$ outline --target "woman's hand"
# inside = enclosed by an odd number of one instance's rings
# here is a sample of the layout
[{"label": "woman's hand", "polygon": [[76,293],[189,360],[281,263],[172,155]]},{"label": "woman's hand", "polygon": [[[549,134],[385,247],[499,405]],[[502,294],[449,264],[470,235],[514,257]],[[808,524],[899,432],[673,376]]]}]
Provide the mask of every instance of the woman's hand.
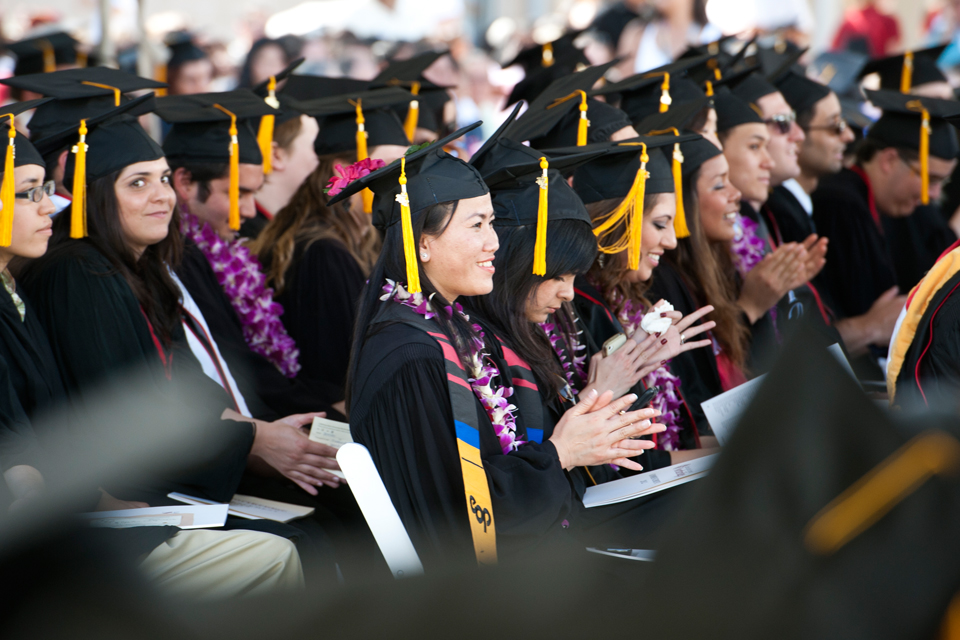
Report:
[{"label": "woman's hand", "polygon": [[147,503],[138,501],[130,501],[118,499],[107,492],[100,487],[101,496],[94,511],[110,511],[143,508],[147,508],[151,505]]},{"label": "woman's hand", "polygon": [[41,497],[45,492],[45,481],[39,470],[29,465],[16,465],[3,472],[3,478],[14,500],[9,506],[9,511],[13,512],[24,508]]},{"label": "woman's hand", "polygon": [[[652,367],[645,375],[681,353],[694,349],[708,346],[712,343],[709,339],[691,340],[696,336],[708,331],[717,325],[714,321],[705,322],[701,324],[693,325],[701,318],[715,309],[712,305],[707,305],[686,316],[682,316],[660,336],[656,350],[647,357]],[[671,314],[680,312],[665,312]]]},{"label": "woman's hand", "polygon": [[756,322],[800,281],[805,282],[807,256],[805,247],[796,243],[789,243],[780,246],[772,253],[765,256],[745,277],[738,304],[748,316],[751,324]]},{"label": "woman's hand", "polygon": [[637,398],[636,394],[629,394],[615,401],[610,391],[599,394],[594,390],[582,394],[578,404],[566,412],[558,423],[550,440],[557,450],[561,465],[566,470],[579,466],[592,466],[613,463],[639,472],[643,466],[629,459],[656,445],[651,441],[633,439],[641,436],[665,431],[665,425],[649,422],[660,413],[653,408],[624,413]]},{"label": "woman's hand", "polygon": [[303,428],[312,423],[314,417],[324,417],[324,412],[292,415],[270,423],[256,420],[256,434],[250,455],[261,459],[274,469],[294,482],[310,495],[318,495],[317,487],[325,485],[334,488],[339,486],[341,479],[326,470],[340,470],[336,457],[337,450],[324,444],[311,441]]},{"label": "woman's hand", "polygon": [[632,339],[628,339],[622,347],[608,357],[603,357],[603,351],[594,354],[590,361],[588,383],[581,391],[582,396],[591,390],[601,393],[609,390],[613,392],[613,397],[618,398],[629,391],[642,377],[645,366],[652,355],[657,341],[656,336],[650,336],[642,342],[638,343]]}]

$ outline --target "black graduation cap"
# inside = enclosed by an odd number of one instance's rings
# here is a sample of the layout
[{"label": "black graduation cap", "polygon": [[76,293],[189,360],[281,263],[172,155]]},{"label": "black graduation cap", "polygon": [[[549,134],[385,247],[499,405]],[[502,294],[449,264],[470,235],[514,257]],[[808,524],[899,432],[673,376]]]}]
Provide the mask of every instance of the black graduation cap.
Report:
[{"label": "black graduation cap", "polygon": [[42,157],[26,137],[17,131],[14,122],[14,117],[49,100],[44,99],[13,103],[0,108],[0,142],[3,148],[3,164],[0,168],[2,179],[0,186],[0,237],[0,246],[7,247],[12,243],[12,226],[15,203],[15,182],[14,169],[19,166],[34,165],[46,167]]},{"label": "black graduation cap", "polygon": [[[480,126],[482,122],[476,122],[424,147],[411,152],[388,165],[352,182],[328,202],[332,205],[366,189],[373,191],[373,225],[382,231],[398,222],[402,224],[405,237],[412,237],[412,221],[416,214],[435,204],[477,197],[487,194],[489,190],[478,172],[474,167],[444,151],[444,146]],[[415,246],[404,244],[408,292],[420,292],[418,259]]]},{"label": "black graduation cap", "polygon": [[[731,55],[722,49],[717,55],[712,55],[707,52],[701,52],[708,55],[704,61],[688,69],[686,75],[700,86],[711,86],[735,70],[744,58],[747,52],[757,39],[756,34],[743,44],[735,54]],[[688,49],[689,53],[697,49]],[[692,57],[692,54],[687,56]]]},{"label": "black graduation cap", "polygon": [[403,60],[391,60],[387,66],[370,82],[371,86],[403,86],[409,89],[414,82],[425,82],[422,73],[441,57],[448,54],[449,50],[427,51]]},{"label": "black graduation cap", "polygon": [[[718,39],[709,43],[689,46],[677,59],[680,59],[703,56],[733,58],[730,54],[725,51],[724,46],[730,41],[736,38],[736,35],[725,35]],[[722,63],[726,61],[721,59]]]},{"label": "black graduation cap", "polygon": [[704,55],[684,58],[650,71],[634,75],[615,83],[610,83],[591,92],[594,95],[620,95],[619,106],[635,124],[651,114],[666,111],[674,104],[697,99],[704,96],[704,92],[695,82],[681,77],[687,70],[705,63],[712,56]]},{"label": "black graduation cap", "polygon": [[684,160],[682,164],[682,174],[685,178],[689,176],[702,165],[706,161],[723,153],[721,149],[715,144],[706,138],[701,137],[681,143],[680,145]]},{"label": "black graduation cap", "polygon": [[655,113],[645,118],[635,126],[637,132],[643,135],[651,131],[667,129],[673,127],[682,130],[688,130],[690,125],[705,108],[712,107],[714,103],[714,98],[705,96],[696,100],[673,105],[666,113]]},{"label": "black graduation cap", "polygon": [[898,90],[904,93],[909,93],[912,88],[918,85],[934,82],[947,82],[946,78],[937,65],[937,60],[948,45],[944,44],[926,49],[908,52],[867,62],[860,71],[858,77],[862,78],[873,73],[878,73],[880,77],[880,88],[887,90]]},{"label": "black graduation cap", "polygon": [[922,187],[921,198],[923,204],[929,203],[927,166],[928,160],[926,154],[947,160],[954,160],[960,153],[956,130],[950,122],[960,118],[960,102],[911,95],[889,90],[871,91],[866,91],[868,100],[883,111],[881,118],[869,128],[867,136],[888,146],[916,150],[920,155]]},{"label": "black graduation cap", "polygon": [[278,113],[265,100],[245,88],[227,92],[159,97],[155,112],[172,126],[162,145],[168,159],[195,163],[229,163],[230,184],[229,188],[230,202],[229,223],[231,229],[238,230],[240,225],[239,204],[239,164],[262,165],[263,159],[254,125],[258,124],[262,116]]},{"label": "black graduation cap", "polygon": [[42,35],[38,35],[16,42],[7,44],[6,48],[15,54],[17,59],[13,75],[27,75],[55,71],[57,66],[63,64],[73,64],[77,62],[77,47],[80,43],[67,33],[61,31]]},{"label": "black graduation cap", "polygon": [[776,85],[794,112],[800,113],[812,107],[818,102],[829,95],[832,91],[829,87],[794,71],[790,70],[777,81]]},{"label": "black graduation cap", "polygon": [[[621,110],[604,102],[591,98],[587,99],[588,114],[587,143],[596,143],[609,141],[612,135],[623,128],[633,126],[630,118]],[[576,145],[578,141],[580,114],[579,109],[569,109],[556,125],[546,135],[528,140],[531,146],[538,148],[546,149]]]},{"label": "black graduation cap", "polygon": [[808,67],[808,75],[817,81],[826,85],[840,97],[858,95],[857,81],[864,66],[870,59],[867,55],[850,51],[824,52],[817,56]]},{"label": "black graduation cap", "polygon": [[168,72],[192,61],[204,59],[208,57],[207,53],[201,48],[197,46],[194,42],[192,34],[186,31],[176,31],[168,34],[165,38],[165,43],[171,52],[166,67]]},{"label": "black graduation cap", "polygon": [[615,62],[612,61],[603,65],[589,67],[581,71],[565,75],[551,83],[549,87],[530,104],[528,110],[507,130],[507,135],[514,140],[522,141],[543,138],[559,125],[570,110],[576,111],[577,126],[576,145],[588,144],[590,123],[590,103],[587,97],[587,93]]},{"label": "black graduation cap", "polygon": [[[430,83],[424,83],[418,89],[418,100],[412,100],[407,104],[400,103],[392,108],[404,122],[404,128],[409,137],[418,127],[439,134],[445,125],[444,112],[446,103],[452,100],[448,87],[437,85]],[[416,103],[416,110],[412,107]]]},{"label": "black graduation cap", "polygon": [[745,75],[735,84],[730,84],[732,93],[746,102],[754,105],[760,98],[778,91],[777,87],[766,78],[759,73],[754,72]]},{"label": "black graduation cap", "polygon": [[143,128],[132,114],[148,112],[155,102],[154,95],[145,95],[125,103],[111,110],[74,124],[37,142],[38,148],[45,156],[44,149],[61,149],[72,145],[72,153],[68,155],[64,175],[64,184],[71,185],[72,205],[71,238],[86,237],[86,185],[91,182],[120,170],[134,163],[156,160],[165,156],[164,151]]},{"label": "black graduation cap", "polygon": [[409,90],[415,97],[406,105],[397,105],[393,108],[404,121],[404,130],[412,143],[416,128],[424,128],[438,133],[443,124],[442,111],[446,103],[451,99],[448,91],[451,87],[437,85],[423,77],[422,73],[441,57],[448,54],[449,50],[442,51],[427,51],[405,60],[393,61],[370,83],[371,88],[387,86],[399,86]]},{"label": "black graduation cap", "polygon": [[723,92],[714,96],[714,107],[717,113],[717,132],[723,132],[740,125],[751,123],[764,123],[763,119],[755,105],[749,104],[733,93]]},{"label": "black graduation cap", "polygon": [[293,61],[277,74],[271,76],[256,86],[252,88],[253,93],[262,98],[269,107],[279,110],[277,115],[269,114],[261,116],[257,132],[258,143],[263,157],[263,169],[265,174],[272,174],[272,146],[275,125],[300,117],[304,112],[296,99],[283,95],[278,95],[277,90],[278,83],[282,82],[288,78],[296,68],[304,62],[305,58],[301,57]]},{"label": "black graduation cap", "polygon": [[528,74],[538,68],[549,68],[561,62],[561,66],[568,67],[572,62],[574,68],[578,62],[586,65],[590,64],[582,50],[574,46],[575,40],[582,34],[584,30],[577,30],[568,32],[556,40],[540,45],[532,45],[524,48],[511,60],[501,65],[503,69],[517,64],[521,65]]},{"label": "black graduation cap", "polygon": [[[690,120],[698,114],[703,105],[711,104],[711,98],[704,98],[701,103],[688,103],[671,108],[668,112],[654,115],[644,120],[640,129],[641,135],[654,131],[661,132],[669,129],[686,130]],[[682,176],[688,176],[705,161],[723,152],[712,142],[698,135],[694,138],[680,143],[680,148],[683,158],[681,172]]]}]

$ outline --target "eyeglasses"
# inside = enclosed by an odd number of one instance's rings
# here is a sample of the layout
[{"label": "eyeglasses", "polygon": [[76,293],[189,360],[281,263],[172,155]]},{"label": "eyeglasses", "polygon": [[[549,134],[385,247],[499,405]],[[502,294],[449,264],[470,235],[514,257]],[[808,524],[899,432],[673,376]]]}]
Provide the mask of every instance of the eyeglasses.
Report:
[{"label": "eyeglasses", "polygon": [[[915,164],[914,161],[905,157],[898,151],[898,157],[910,170],[912,174],[919,178],[922,178],[922,172],[919,163]],[[929,186],[933,187],[940,186],[944,186],[950,182],[950,176],[938,176],[930,174],[929,177]]]},{"label": "eyeglasses", "polygon": [[849,129],[849,125],[846,121],[841,119],[837,122],[829,125],[809,126],[808,125],[807,130],[823,130],[831,132],[838,137],[842,137]]},{"label": "eyeglasses", "polygon": [[777,130],[778,133],[785,135],[789,133],[793,125],[796,121],[796,113],[792,111],[787,114],[777,114],[768,119],[764,120],[764,123],[773,127]]},{"label": "eyeglasses", "polygon": [[15,193],[15,197],[19,199],[28,199],[35,203],[40,203],[44,195],[49,196],[47,197],[55,195],[56,186],[55,181],[51,180],[39,186],[30,189],[24,192]]}]

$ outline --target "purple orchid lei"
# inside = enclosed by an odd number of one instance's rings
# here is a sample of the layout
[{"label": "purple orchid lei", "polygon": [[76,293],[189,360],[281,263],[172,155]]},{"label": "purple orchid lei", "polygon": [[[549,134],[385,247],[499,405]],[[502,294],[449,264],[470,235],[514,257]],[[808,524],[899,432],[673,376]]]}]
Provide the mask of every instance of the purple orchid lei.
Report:
[{"label": "purple orchid lei", "polygon": [[[663,390],[654,397],[651,406],[661,412],[659,422],[665,425],[666,430],[657,436],[657,449],[669,451],[679,450],[680,419],[682,404],[679,394],[681,383],[680,379],[670,372],[669,363],[654,370],[643,379],[646,387],[660,386]],[[639,328],[645,312],[645,306],[628,299],[614,306],[620,308],[617,317],[627,336],[632,337]]]},{"label": "purple orchid lei", "polygon": [[281,305],[273,301],[273,289],[268,287],[258,259],[239,241],[227,242],[203,222],[183,208],[181,222],[181,232],[196,243],[210,264],[218,281],[226,293],[242,324],[244,338],[251,350],[265,357],[287,377],[295,377],[301,368],[298,361],[299,351],[280,320],[283,310]]},{"label": "purple orchid lei", "polygon": [[[499,387],[492,382],[496,378],[504,379],[498,369],[485,351],[484,334],[480,326],[473,323],[474,335],[468,360],[470,364],[469,380],[473,392],[480,401],[492,423],[504,456],[527,442],[517,438],[516,429],[515,407],[506,400],[514,394],[513,388],[505,385]],[[434,318],[438,315],[427,298],[421,293],[410,294],[401,283],[387,279],[382,288],[381,301],[392,300],[409,308],[429,320]],[[454,303],[453,307],[445,307],[446,312],[451,318],[454,311],[462,315],[469,323],[469,318],[458,303]]]},{"label": "purple orchid lei", "polygon": [[[538,323],[547,336],[553,349],[562,365],[570,392],[575,395],[579,393],[574,377],[578,376],[581,381],[587,381],[586,364],[586,346],[580,343],[578,338],[580,331],[575,335],[567,336],[565,340],[561,335],[555,322]],[[568,357],[567,348],[572,357]]]},{"label": "purple orchid lei", "polygon": [[[749,218],[738,213],[735,225],[736,232],[734,239],[731,243],[731,249],[734,265],[741,277],[745,277],[765,256],[768,243],[757,235],[758,224]],[[781,344],[782,340],[777,321],[777,309],[774,305],[769,311],[773,323],[776,342]]]}]

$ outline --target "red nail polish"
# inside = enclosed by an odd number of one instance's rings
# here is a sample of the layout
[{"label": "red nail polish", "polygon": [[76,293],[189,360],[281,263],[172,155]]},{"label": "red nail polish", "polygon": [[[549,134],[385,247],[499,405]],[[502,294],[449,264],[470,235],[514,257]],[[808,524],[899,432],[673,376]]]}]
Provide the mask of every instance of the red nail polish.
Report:
[{"label": "red nail polish", "polygon": [[665,365],[667,361],[665,360],[664,360],[660,362],[661,365]]},{"label": "red nail polish", "polygon": [[660,332],[655,332],[655,337],[658,337],[659,338],[661,334]]},{"label": "red nail polish", "polygon": [[661,342],[662,345],[666,345],[668,341],[667,339],[662,339]]},{"label": "red nail polish", "polygon": [[666,312],[662,312],[660,315],[660,317],[667,317],[667,313]]}]

